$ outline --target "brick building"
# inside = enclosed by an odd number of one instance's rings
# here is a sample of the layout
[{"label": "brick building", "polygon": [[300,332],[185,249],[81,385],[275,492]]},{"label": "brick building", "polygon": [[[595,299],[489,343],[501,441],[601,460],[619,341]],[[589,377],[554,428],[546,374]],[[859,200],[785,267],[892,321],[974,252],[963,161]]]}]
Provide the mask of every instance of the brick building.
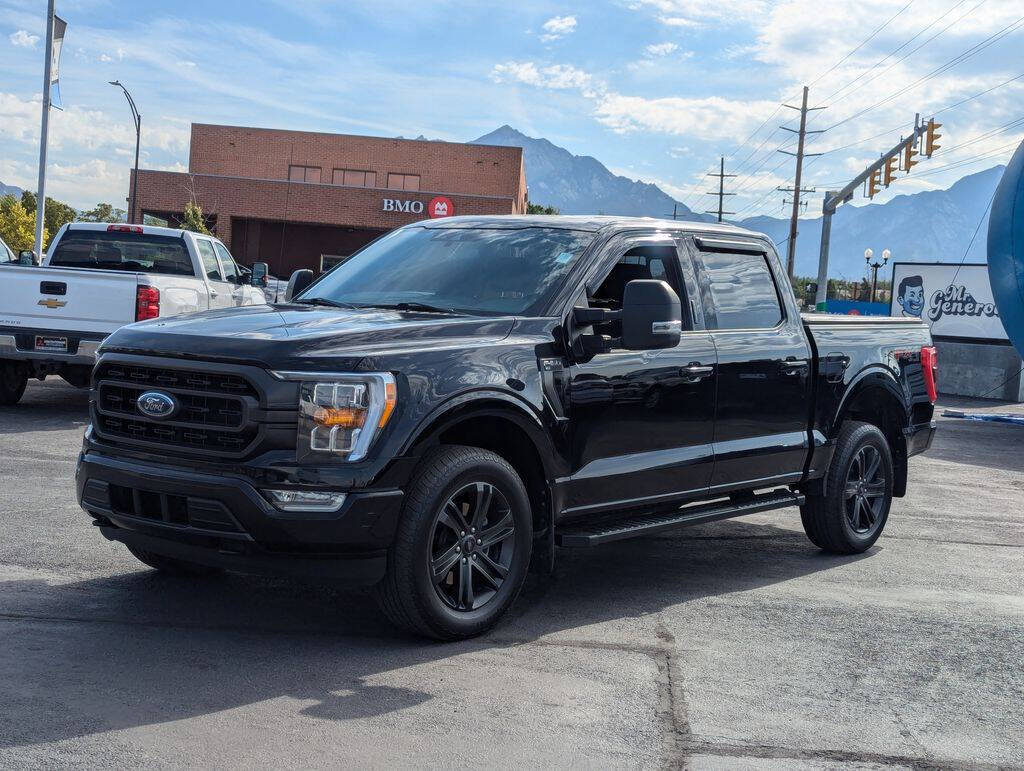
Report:
[{"label": "brick building", "polygon": [[199,124],[192,125],[188,173],[139,169],[135,222],[145,214],[178,225],[187,201],[193,198],[201,205],[211,227],[241,263],[268,262],[272,274],[286,277],[296,268],[325,269],[388,230],[423,218],[464,214],[518,214],[526,211],[527,193],[521,148]]}]

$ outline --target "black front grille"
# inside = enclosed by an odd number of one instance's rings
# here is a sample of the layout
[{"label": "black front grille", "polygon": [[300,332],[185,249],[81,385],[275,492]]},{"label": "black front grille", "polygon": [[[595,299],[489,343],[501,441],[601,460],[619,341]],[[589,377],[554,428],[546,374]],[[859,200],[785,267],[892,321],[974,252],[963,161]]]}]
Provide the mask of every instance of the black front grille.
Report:
[{"label": "black front grille", "polygon": [[[118,363],[102,363],[94,374],[94,425],[99,435],[111,441],[155,447],[189,455],[240,457],[250,450],[259,438],[260,428],[252,413],[259,408],[259,391],[244,377],[237,374]],[[147,391],[158,391],[172,397],[177,406],[172,414],[158,418],[147,415],[138,408],[138,398]]]},{"label": "black front grille", "polygon": [[172,525],[227,532],[244,532],[224,505],[216,501],[126,487],[110,483],[108,493],[109,507],[114,513],[127,515]]}]

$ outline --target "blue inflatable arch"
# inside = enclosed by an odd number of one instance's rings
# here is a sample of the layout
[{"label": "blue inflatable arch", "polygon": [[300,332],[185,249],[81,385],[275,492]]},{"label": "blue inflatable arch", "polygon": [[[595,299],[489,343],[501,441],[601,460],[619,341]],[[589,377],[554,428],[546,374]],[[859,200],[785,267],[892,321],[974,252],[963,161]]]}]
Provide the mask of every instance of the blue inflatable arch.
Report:
[{"label": "blue inflatable arch", "polygon": [[997,188],[992,204],[988,236],[988,270],[994,298],[1006,332],[1018,351],[1024,356],[1024,143],[1022,143],[1012,157]]}]

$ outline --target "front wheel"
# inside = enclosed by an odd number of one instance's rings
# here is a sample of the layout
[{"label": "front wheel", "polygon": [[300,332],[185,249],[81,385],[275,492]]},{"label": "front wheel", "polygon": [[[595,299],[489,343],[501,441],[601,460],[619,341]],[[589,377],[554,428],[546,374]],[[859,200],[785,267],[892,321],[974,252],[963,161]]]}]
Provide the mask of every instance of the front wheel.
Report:
[{"label": "front wheel", "polygon": [[877,541],[886,523],[892,501],[894,473],[891,449],[884,435],[876,425],[848,420],[842,427],[831,463],[824,482],[824,493],[806,496],[806,503],[801,508],[801,516],[806,534],[815,545],[827,551],[844,554],[859,553],[867,550]]},{"label": "front wheel", "polygon": [[517,598],[527,574],[532,548],[532,514],[525,486],[513,467],[498,454],[478,448],[447,445],[425,459],[409,487],[397,533],[388,554],[387,573],[374,592],[383,613],[396,625],[417,634],[444,640],[462,639],[480,634],[493,627]]},{"label": "front wheel", "polygon": [[18,403],[25,391],[28,379],[28,368],[20,362],[14,361],[0,362],[0,405],[14,405]]}]

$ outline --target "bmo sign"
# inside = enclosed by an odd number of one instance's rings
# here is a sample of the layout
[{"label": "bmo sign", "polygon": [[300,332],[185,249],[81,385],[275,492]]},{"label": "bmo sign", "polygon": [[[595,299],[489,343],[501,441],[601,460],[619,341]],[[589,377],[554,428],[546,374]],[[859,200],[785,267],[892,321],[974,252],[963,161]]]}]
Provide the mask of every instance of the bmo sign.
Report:
[{"label": "bmo sign", "polygon": [[421,214],[426,213],[428,217],[433,218],[454,216],[454,204],[450,198],[445,196],[436,196],[425,205],[422,201],[414,200],[391,199],[387,198],[383,199],[383,211],[411,214]]}]

